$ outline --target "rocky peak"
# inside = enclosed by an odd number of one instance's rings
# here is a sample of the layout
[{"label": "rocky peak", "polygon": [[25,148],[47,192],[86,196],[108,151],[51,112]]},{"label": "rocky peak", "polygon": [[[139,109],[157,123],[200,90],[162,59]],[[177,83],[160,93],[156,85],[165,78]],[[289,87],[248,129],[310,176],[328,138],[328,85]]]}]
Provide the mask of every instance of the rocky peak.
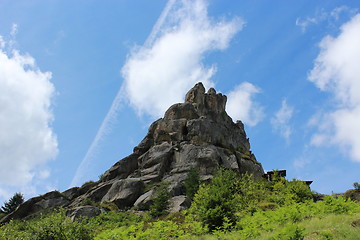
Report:
[{"label": "rocky peak", "polygon": [[[206,94],[203,83],[197,83],[186,95],[184,103],[178,103],[171,106],[165,113],[164,117],[157,120],[150,127],[147,134],[140,144],[134,148],[134,153],[115,164],[111,169],[104,173],[104,179],[107,181],[114,179],[133,177],[144,179],[145,184],[163,180],[170,181],[174,181],[180,184],[186,176],[187,172],[192,168],[199,168],[202,175],[210,175],[220,167],[232,168],[241,173],[248,172],[253,174],[258,177],[262,176],[263,170],[250,150],[250,144],[245,132],[243,123],[238,120],[235,124],[225,111],[227,97],[217,92],[211,87]],[[181,180],[172,178],[182,175]]]},{"label": "rocky peak", "polygon": [[[198,83],[186,93],[185,102],[172,105],[165,113],[164,117],[152,123],[145,137],[134,149],[133,153],[117,162],[103,174],[100,181],[85,185],[79,188],[73,188],[59,194],[66,197],[66,201],[60,201],[56,198],[52,207],[60,205],[69,209],[76,209],[87,201],[98,202],[112,202],[120,208],[126,208],[134,206],[142,210],[147,210],[155,194],[156,185],[161,182],[169,183],[168,191],[174,196],[171,201],[174,212],[185,208],[190,204],[185,195],[184,182],[190,170],[195,168],[199,170],[201,180],[210,179],[219,168],[227,168],[236,171],[240,174],[245,173],[250,173],[259,178],[264,174],[261,164],[257,162],[255,157],[250,150],[250,144],[241,121],[234,123],[225,110],[227,98],[220,93],[216,93],[215,89],[211,88],[206,92],[202,83]],[[22,213],[32,209],[32,213],[43,210],[35,206],[39,205],[40,199],[34,198],[24,203],[16,212]],[[24,216],[15,212],[12,216],[8,217],[6,221],[17,216]],[[102,212],[92,208],[91,212]]]},{"label": "rocky peak", "polygon": [[217,94],[215,89],[214,88],[210,88],[207,93],[205,93],[205,89],[202,83],[197,83],[193,88],[189,90],[187,94],[186,93],[185,103],[190,103],[193,105],[200,115],[200,116],[204,116],[211,112],[213,113],[220,114],[224,114],[225,112],[225,107],[227,99],[227,97],[226,96],[221,94],[222,93]]}]

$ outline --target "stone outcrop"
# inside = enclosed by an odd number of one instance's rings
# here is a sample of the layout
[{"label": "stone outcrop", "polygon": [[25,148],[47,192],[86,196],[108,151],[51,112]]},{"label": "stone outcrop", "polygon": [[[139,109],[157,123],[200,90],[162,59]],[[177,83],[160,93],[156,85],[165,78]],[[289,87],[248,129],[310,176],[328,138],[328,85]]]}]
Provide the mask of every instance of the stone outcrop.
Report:
[{"label": "stone outcrop", "polygon": [[67,217],[69,217],[72,221],[79,220],[86,218],[94,217],[100,215],[100,214],[105,211],[95,206],[81,206],[70,209],[66,213]]},{"label": "stone outcrop", "polygon": [[155,196],[156,185],[161,182],[167,182],[169,191],[172,196],[171,201],[171,211],[179,211],[188,207],[191,203],[185,196],[184,182],[189,171],[194,168],[199,169],[200,179],[204,181],[211,179],[214,173],[220,168],[227,168],[236,171],[240,174],[245,173],[250,173],[259,178],[263,176],[264,172],[262,167],[250,150],[250,144],[241,121],[234,123],[225,110],[227,97],[211,88],[206,92],[202,83],[198,83],[186,94],[185,102],[172,105],[165,113],[164,117],[152,123],[144,139],[134,148],[133,153],[119,161],[103,174],[100,181],[86,185],[80,188],[72,188],[62,193],[67,199],[69,208],[74,208],[82,205],[87,201],[104,203],[109,202],[115,203],[120,209],[128,208],[134,206],[141,210],[147,210]]}]

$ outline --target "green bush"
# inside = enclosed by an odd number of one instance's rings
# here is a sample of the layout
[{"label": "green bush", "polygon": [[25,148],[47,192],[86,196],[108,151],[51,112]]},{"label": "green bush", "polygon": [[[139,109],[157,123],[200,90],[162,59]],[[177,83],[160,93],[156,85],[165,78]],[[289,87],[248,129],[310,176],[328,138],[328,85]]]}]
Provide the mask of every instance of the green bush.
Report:
[{"label": "green bush", "polygon": [[237,210],[237,203],[235,197],[236,190],[237,185],[238,177],[233,171],[227,170],[222,169],[214,176],[210,184],[206,185],[201,185],[197,193],[191,206],[190,211],[202,222],[209,227],[210,231],[211,230],[222,228],[225,222],[228,221],[233,224],[236,220],[235,214]]},{"label": "green bush", "polygon": [[105,212],[95,217],[84,220],[85,223],[96,233],[109,229],[113,229],[121,227],[128,227],[132,225],[136,224],[142,221],[142,217],[134,214],[130,212],[122,212],[108,211],[110,212]]},{"label": "green bush", "polygon": [[156,189],[156,196],[153,200],[152,204],[150,206],[150,215],[153,217],[158,217],[164,215],[165,215],[169,212],[167,210],[169,202],[170,196],[170,194],[167,189],[168,185],[169,184],[162,182]]},{"label": "green bush", "polygon": [[273,240],[285,240],[283,239],[290,240],[300,240],[304,239],[304,229],[300,228],[296,225],[290,224],[282,228],[276,233],[274,237],[270,238]]},{"label": "green bush", "polygon": [[60,209],[48,214],[42,214],[34,219],[33,220],[21,221],[16,220],[4,225],[5,226],[0,227],[0,239],[7,240],[14,240],[18,239],[25,240],[29,239],[44,240],[88,240],[93,239],[92,230],[86,225],[81,222],[72,222],[66,218],[64,210]]},{"label": "green bush", "polygon": [[190,170],[186,179],[184,183],[185,191],[186,196],[190,198],[191,199],[193,199],[195,195],[199,188],[200,183],[199,170],[196,168],[194,168]]},{"label": "green bush", "polygon": [[301,202],[305,202],[309,200],[313,200],[313,195],[309,187],[305,182],[294,179],[295,180],[286,183],[285,192],[288,196],[287,197],[293,201],[297,202],[297,203]]}]

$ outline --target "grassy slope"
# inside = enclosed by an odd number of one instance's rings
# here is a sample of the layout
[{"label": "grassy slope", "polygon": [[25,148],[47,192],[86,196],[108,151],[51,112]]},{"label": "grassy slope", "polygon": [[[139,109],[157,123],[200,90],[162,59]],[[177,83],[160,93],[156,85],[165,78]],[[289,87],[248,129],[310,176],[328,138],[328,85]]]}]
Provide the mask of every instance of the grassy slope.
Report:
[{"label": "grassy slope", "polygon": [[[13,221],[0,227],[0,240],[28,240],[32,239],[45,240],[51,239],[70,240],[107,240],[152,239],[157,240],[180,239],[208,240],[215,239],[269,239],[273,240],[324,239],[360,239],[360,204],[340,196],[323,196],[322,201],[313,202],[314,196],[304,182],[295,180],[289,181],[281,178],[271,183],[264,181],[254,181],[251,176],[243,175],[242,179],[237,178],[234,172],[222,169],[213,179],[210,184],[202,185],[195,195],[193,203],[189,210],[179,213],[155,217],[149,212],[138,215],[131,211],[110,211],[93,218],[72,222],[65,215],[65,210],[52,211],[41,214],[32,220],[20,221]],[[354,220],[358,220],[357,225],[353,226]],[[216,223],[212,228],[208,223]],[[215,229],[210,234],[209,229]],[[214,216],[219,217],[214,220]]]},{"label": "grassy slope", "polygon": [[[141,218],[137,217],[132,214],[124,212],[112,212],[99,216],[92,220],[73,224],[68,222],[62,228],[57,230],[71,234],[78,233],[83,234],[85,229],[93,232],[92,236],[96,239],[189,239],[199,240],[226,239],[303,239],[301,238],[294,238],[294,231],[299,231],[304,238],[308,240],[333,239],[360,239],[360,226],[356,227],[352,227],[352,222],[360,218],[360,211],[357,210],[349,213],[338,214],[332,213],[323,213],[317,216],[308,217],[309,211],[303,215],[299,215],[291,209],[299,209],[299,212],[308,211],[297,206],[288,206],[284,209],[280,208],[277,210],[260,212],[252,216],[243,217],[245,224],[243,230],[235,229],[230,232],[215,231],[211,234],[206,233],[206,230],[201,228],[201,223],[192,220],[180,215],[170,216],[161,219]],[[52,213],[39,219],[23,222],[14,222],[1,227],[0,230],[0,239],[30,239],[35,234],[28,232],[34,230],[38,233],[46,229],[54,230],[64,223],[65,218],[64,213]],[[284,218],[284,211],[293,213]],[[267,222],[263,219],[270,219]],[[66,239],[73,239],[68,237]]]},{"label": "grassy slope", "polygon": [[[336,240],[339,239],[360,240],[360,227],[353,227],[351,224],[353,221],[360,218],[360,213],[348,215],[346,214],[337,215],[335,214],[330,214],[324,217],[320,218],[313,218],[304,220],[296,224],[300,229],[303,229],[304,240],[328,240],[332,239]],[[188,239],[197,240],[215,240],[220,239],[225,240],[242,239],[248,239],[241,233],[242,232],[232,231],[234,232],[211,234],[206,234],[199,236],[193,236]],[[273,232],[262,231],[259,236],[255,237],[250,237],[249,239],[259,240],[270,239],[290,239],[276,235],[287,227],[281,226]]]}]

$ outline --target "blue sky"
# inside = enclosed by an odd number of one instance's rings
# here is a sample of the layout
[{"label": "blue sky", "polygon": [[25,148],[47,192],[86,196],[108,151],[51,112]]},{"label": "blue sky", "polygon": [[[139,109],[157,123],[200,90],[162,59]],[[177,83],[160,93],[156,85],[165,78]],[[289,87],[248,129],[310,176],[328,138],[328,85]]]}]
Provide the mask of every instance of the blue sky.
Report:
[{"label": "blue sky", "polygon": [[351,188],[353,183],[360,179],[360,1],[316,1],[312,0],[286,1],[245,0],[239,1],[207,0],[188,1],[172,0],[167,1],[125,0],[114,1],[0,0],[0,202],[20,191],[28,198],[55,189],[62,191],[90,180],[94,180],[117,161],[131,153],[133,148],[143,139],[150,123],[163,115],[165,110],[174,103],[182,101],[186,91],[199,81],[203,82],[206,88],[212,87],[228,96],[227,112],[235,120],[243,120],[254,153],[265,169],[286,169],[289,179],[313,180],[312,189],[322,193],[341,192]]}]

